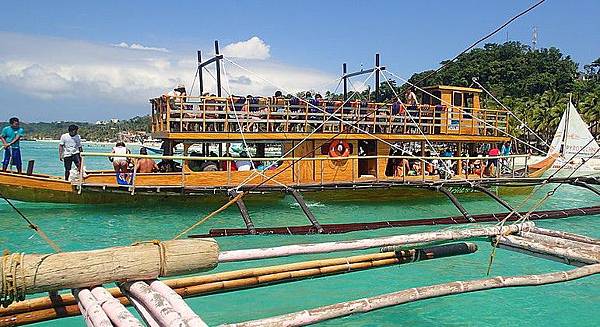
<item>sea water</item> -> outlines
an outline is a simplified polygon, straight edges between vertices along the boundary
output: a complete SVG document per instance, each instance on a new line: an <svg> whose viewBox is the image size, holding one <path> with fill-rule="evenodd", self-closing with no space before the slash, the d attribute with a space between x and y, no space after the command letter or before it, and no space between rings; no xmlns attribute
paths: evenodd
<svg viewBox="0 0 600 327"><path fill-rule="evenodd" d="M409 288L453 281L485 278L491 251L489 242L477 241L478 252L473 254L381 268L186 299L192 309L210 325L268 317L397 291ZM500 289L431 299L324 322L322 326L517 326L585 326L600 325L600 275L574 281L544 286ZM169 239L215 209L215 204L205 205L195 203L170 205L166 203L148 205L75 205L14 202L17 207L44 230L63 250L82 250L125 245L142 240ZM335 223L441 217L460 214L448 200L433 192L430 198L381 198L377 196L361 200L332 201L325 198L309 202L312 211L321 223ZM218 238L222 250L267 247L290 244L344 240L431 231L440 229L474 227L472 226L430 226L375 230L336 235L285 236L246 236ZM1 203L0 210L0 248L14 252L43 253L52 251L7 204ZM256 227L298 225L307 225L307 220L293 200L286 197L274 202L248 201L249 210ZM574 267L499 249L492 266L492 276L532 274L568 270ZM56 143L38 142L22 142L23 162L34 158L36 171L59 175L63 172ZM600 205L600 198L588 190L564 185L542 205L541 210ZM600 238L600 215L555 220L537 221L538 226L587 235ZM363 253L373 253L375 250L297 256L249 262L220 264L215 272L316 259L347 256ZM192 233L206 233L210 228L243 227L243 222L235 208L230 208L197 228ZM471 213L501 212L504 208L482 196L466 194L457 196ZM73 317L36 324L42 326L83 326L82 317ZM111 165L106 158L85 158L87 169L110 169ZM110 152L110 146L86 144L85 151ZM524 202L524 195L504 196L514 207ZM530 206L546 194L547 188L537 193L526 207Z"/></svg>

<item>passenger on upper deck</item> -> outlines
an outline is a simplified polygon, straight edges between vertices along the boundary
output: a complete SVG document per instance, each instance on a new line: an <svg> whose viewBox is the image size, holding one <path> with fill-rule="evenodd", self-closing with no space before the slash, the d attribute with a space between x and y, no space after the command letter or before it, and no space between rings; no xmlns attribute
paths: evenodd
<svg viewBox="0 0 600 327"><path fill-rule="evenodd" d="M417 105L419 104L418 101L416 94L414 93L414 89L415 88L411 87L407 89L406 94L406 103L409 105L414 106L412 105Z"/></svg>
<svg viewBox="0 0 600 327"><path fill-rule="evenodd" d="M167 93L167 95L172 97L175 96L187 96L187 94L186 89L184 84L178 84L173 90Z"/></svg>
<svg viewBox="0 0 600 327"><path fill-rule="evenodd" d="M158 166L155 161L149 158L139 158L136 162L135 167L135 171L138 173L151 173L158 172L159 170ZM139 150L140 155L147 155L147 148L143 147Z"/></svg>

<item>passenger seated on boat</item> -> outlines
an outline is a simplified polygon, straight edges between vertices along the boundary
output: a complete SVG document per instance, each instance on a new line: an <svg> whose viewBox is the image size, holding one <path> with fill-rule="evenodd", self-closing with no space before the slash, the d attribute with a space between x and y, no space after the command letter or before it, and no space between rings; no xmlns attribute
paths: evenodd
<svg viewBox="0 0 600 327"><path fill-rule="evenodd" d="M140 158L136 160L135 165L135 169L136 173L151 173L158 172L159 170L158 166L154 160L149 158ZM140 155L148 155L146 147L142 147L139 152Z"/></svg>
<svg viewBox="0 0 600 327"><path fill-rule="evenodd" d="M406 175L410 171L410 167L409 160L404 158L400 159L396 159L394 160L395 162L394 167L395 165L394 173L394 177L402 177Z"/></svg>
<svg viewBox="0 0 600 327"><path fill-rule="evenodd" d="M285 111L286 113L285 104L285 99L284 99L281 91L276 91L273 97L272 96L269 100L271 108L271 114L270 118L272 123L271 124L271 131L283 131L282 128L285 125L281 121L285 119Z"/></svg>
<svg viewBox="0 0 600 327"><path fill-rule="evenodd" d="M182 170L181 165L178 163L171 159L162 159L158 164L159 171L162 173L173 172L181 172Z"/></svg>
<svg viewBox="0 0 600 327"><path fill-rule="evenodd" d="M185 87L186 86L182 84L178 84L175 88L167 93L170 109L171 107L170 118L180 118L179 120L171 120L172 126L170 127L174 130L178 130L182 123L181 119L183 115L181 113L182 106L182 102L186 102L187 99L184 97L188 95L187 94ZM184 126L183 128L188 129Z"/></svg>
<svg viewBox="0 0 600 327"><path fill-rule="evenodd" d="M220 163L220 170L223 171L227 171L228 169L228 162L230 162L230 171L237 171L237 167L235 161L222 160ZM225 157L231 157L231 154L226 152Z"/></svg>
<svg viewBox="0 0 600 327"><path fill-rule="evenodd" d="M297 122L300 118L300 114L299 114L301 111L300 106L301 108L301 102L299 98L297 97L293 97L289 99L290 111L291 113L288 119L292 121L289 124L289 128L291 131L300 132L301 130L301 126L302 124Z"/></svg>
<svg viewBox="0 0 600 327"><path fill-rule="evenodd" d="M247 158L249 158L248 154L244 151L243 150L240 154L240 159L235 161L235 165L236 165L238 171L248 171L252 170L253 163Z"/></svg>

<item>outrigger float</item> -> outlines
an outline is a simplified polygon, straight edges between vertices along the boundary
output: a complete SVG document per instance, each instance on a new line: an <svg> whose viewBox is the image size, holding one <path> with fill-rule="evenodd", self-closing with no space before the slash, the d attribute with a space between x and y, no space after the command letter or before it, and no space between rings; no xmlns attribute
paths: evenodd
<svg viewBox="0 0 600 327"><path fill-rule="evenodd" d="M420 89L421 104L408 105L399 101L381 102L380 77L389 82L386 67L381 66L377 54L374 68L347 73L345 64L341 79L344 88L342 100L328 100L317 97L305 98L293 96L239 97L228 94L222 96L221 73L218 69L216 95L204 96L202 71L213 62L219 67L228 59L219 54L217 42L214 57L203 62L198 54L199 96L185 95L174 96L164 95L150 100L152 108L152 137L163 141L163 156L145 156L161 160L172 168L168 172L131 174L127 185L120 185L113 171L81 171L77 181L65 181L60 177L34 173L32 168L26 174L0 173L0 191L9 198L22 201L93 204L145 201L158 199L207 201L229 197L232 190L238 192L248 190L261 195L297 191L320 191L398 189L408 196L417 189L438 191L441 184L452 189L472 189L473 185L493 184L502 187L521 180L539 178L553 163L556 157L548 157L538 163L530 162L527 155L488 156L487 150L512 139L508 110L482 108L480 104L480 89L439 85ZM349 93L348 86L350 79L360 75L374 76L374 99L358 99L360 92ZM230 149L239 142L243 144L247 158L232 157ZM90 156L110 157L109 153L82 153L83 161ZM183 143L183 155L173 156L173 147ZM495 162L494 169L486 169L489 162ZM126 155L133 160L143 155ZM181 162L181 169L175 168L174 162Z"/></svg>
<svg viewBox="0 0 600 327"><path fill-rule="evenodd" d="M520 276L501 276L417 287L390 293L267 318L231 324L226 326L300 326L430 298L507 287L534 286L564 282L600 273L600 240L574 234L539 228L532 222L525 221L517 224L431 232L338 242L290 245L268 248L221 251L217 242L212 239L193 239L145 242L128 246L86 251L45 254L28 254L16 253L3 256L0 267L0 298L4 307L0 309L0 326L16 326L81 314L87 326L144 326L124 306L133 305L148 326L206 326L201 312L194 312L182 298L288 282L308 278L314 278L402 264L415 264L419 261L462 255L467 255L478 250L475 243L461 243L473 239L489 238L494 248L503 248L561 262L578 268L564 271ZM378 248L380 253L375 253L229 271L213 274L170 279L163 278L206 271L226 263L299 255L364 250ZM25 295L49 291L51 296L25 299ZM117 288L104 288L116 282ZM70 293L56 293L70 289Z"/></svg>

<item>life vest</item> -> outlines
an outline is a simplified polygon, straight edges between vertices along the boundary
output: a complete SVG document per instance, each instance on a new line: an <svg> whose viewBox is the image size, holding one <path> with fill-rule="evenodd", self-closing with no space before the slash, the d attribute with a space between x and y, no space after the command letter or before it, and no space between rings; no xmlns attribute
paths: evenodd
<svg viewBox="0 0 600 327"><path fill-rule="evenodd" d="M350 154L350 147L347 141L334 140L330 145L329 152L329 156L332 157L348 157Z"/></svg>

